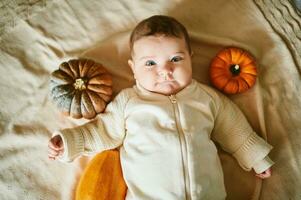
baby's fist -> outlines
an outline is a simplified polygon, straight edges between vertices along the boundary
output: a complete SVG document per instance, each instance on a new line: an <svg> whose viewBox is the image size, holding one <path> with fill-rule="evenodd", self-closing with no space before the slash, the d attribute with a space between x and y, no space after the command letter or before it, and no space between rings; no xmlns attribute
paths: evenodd
<svg viewBox="0 0 301 200"><path fill-rule="evenodd" d="M54 160L59 156L63 154L64 150L63 142L61 136L57 135L55 136L49 140L48 147L48 158L52 160Z"/></svg>
<svg viewBox="0 0 301 200"><path fill-rule="evenodd" d="M265 179L270 177L272 173L272 171L270 167L269 169L268 169L265 171L259 174L256 174L256 176L262 179Z"/></svg>

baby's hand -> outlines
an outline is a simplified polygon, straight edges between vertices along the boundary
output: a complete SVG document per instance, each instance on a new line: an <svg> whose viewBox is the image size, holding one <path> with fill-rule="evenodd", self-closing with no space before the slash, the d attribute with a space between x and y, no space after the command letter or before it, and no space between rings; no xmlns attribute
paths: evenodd
<svg viewBox="0 0 301 200"><path fill-rule="evenodd" d="M63 154L64 150L63 142L61 136L57 135L56 136L50 139L48 145L48 158L52 160L55 160L58 156Z"/></svg>
<svg viewBox="0 0 301 200"><path fill-rule="evenodd" d="M256 176L262 179L265 179L270 177L272 173L272 171L270 167L269 169L268 169L265 171L259 174L256 174Z"/></svg>

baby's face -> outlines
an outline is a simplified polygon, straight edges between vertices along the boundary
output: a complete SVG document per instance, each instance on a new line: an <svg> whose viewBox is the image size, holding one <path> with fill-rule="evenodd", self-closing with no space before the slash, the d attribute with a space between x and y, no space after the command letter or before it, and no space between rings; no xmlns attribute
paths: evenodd
<svg viewBox="0 0 301 200"><path fill-rule="evenodd" d="M184 38L170 37L161 35L159 36L146 36L134 42L132 53L132 60L129 60L129 64L133 71L136 80L147 90L165 95L175 94L192 82L192 77L191 56L188 51Z"/></svg>

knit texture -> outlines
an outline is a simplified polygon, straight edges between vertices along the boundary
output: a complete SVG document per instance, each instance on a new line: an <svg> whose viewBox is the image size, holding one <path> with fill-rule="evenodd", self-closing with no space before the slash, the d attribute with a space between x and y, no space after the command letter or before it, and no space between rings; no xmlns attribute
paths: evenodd
<svg viewBox="0 0 301 200"><path fill-rule="evenodd" d="M65 149L64 154L60 158L61 161L71 161L75 158L80 155L88 155L93 154L104 150L113 149L121 145L125 135L124 110L131 95L133 95L130 90L124 90L124 92L120 93L106 108L105 114L101 114L94 120L90 122L80 126L70 129L66 129L55 132L60 135L63 139Z"/></svg>
<svg viewBox="0 0 301 200"><path fill-rule="evenodd" d="M272 146L268 144L260 137L255 133L245 117L238 107L231 101L220 93L212 91L209 87L204 87L212 96L216 103L217 110L214 129L212 133L212 137L216 142L220 144L223 149L227 152L233 155L237 160L240 165L244 170L249 171L253 168L257 173L261 173L273 165L270 159L265 158L271 150Z"/></svg>
<svg viewBox="0 0 301 200"><path fill-rule="evenodd" d="M297 66L300 74L301 74L301 18L301 14L299 10L298 11L298 6L301 6L301 3L297 1L295 3L296 7L294 7L291 1L285 0L254 0L258 7L259 7L263 14L271 25L275 32L279 34L279 35L287 45L293 56Z"/></svg>
<svg viewBox="0 0 301 200"><path fill-rule="evenodd" d="M36 0L32 1L24 0L1 0L0 3L0 37L1 39L1 35L7 32L16 26L20 21L29 19L32 15L36 14L43 10L46 6L51 6L54 0Z"/></svg>
<svg viewBox="0 0 301 200"><path fill-rule="evenodd" d="M218 156L216 147L211 138L220 144L224 149L235 157L242 168L246 170L254 170L259 173L269 168L273 163L267 156L272 147L268 144L254 132L238 107L227 98L213 89L208 87L193 80L191 84L173 96L173 102L167 96L150 92L138 84L134 88L123 90L108 106L105 113L100 115L96 120L73 129L67 129L60 131L67 149L62 158L73 159L78 155L102 151L120 146L122 168L125 180L129 189L126 199L154 199L158 198L167 199L183 199L185 194L193 199L199 199L204 196L208 199L224 199L226 195L225 191L222 167ZM84 150L81 140L84 139ZM74 138L74 134L81 135ZM185 144L185 148L182 148L181 144ZM185 191L182 190L185 184Z"/></svg>

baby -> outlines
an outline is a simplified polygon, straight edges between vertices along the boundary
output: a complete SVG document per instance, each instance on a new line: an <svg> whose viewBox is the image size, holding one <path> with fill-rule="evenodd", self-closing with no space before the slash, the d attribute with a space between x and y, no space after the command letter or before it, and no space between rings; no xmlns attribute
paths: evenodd
<svg viewBox="0 0 301 200"><path fill-rule="evenodd" d="M222 168L214 141L236 158L240 166L247 171L254 170L258 177L267 178L271 176L270 167L274 164L267 156L272 147L268 144L254 132L240 110L227 98L215 90L192 79L191 49L187 29L172 17L155 15L142 21L134 29L130 38L131 58L128 62L134 74L136 85L131 88L122 90L107 107L105 113L98 115L96 119L84 125L74 128L57 131L49 142L49 159L58 159L65 161L71 161L78 156L120 147L121 164L125 181L128 187L126 199L162 199L167 200L200 199L217 200L226 198Z"/></svg>

